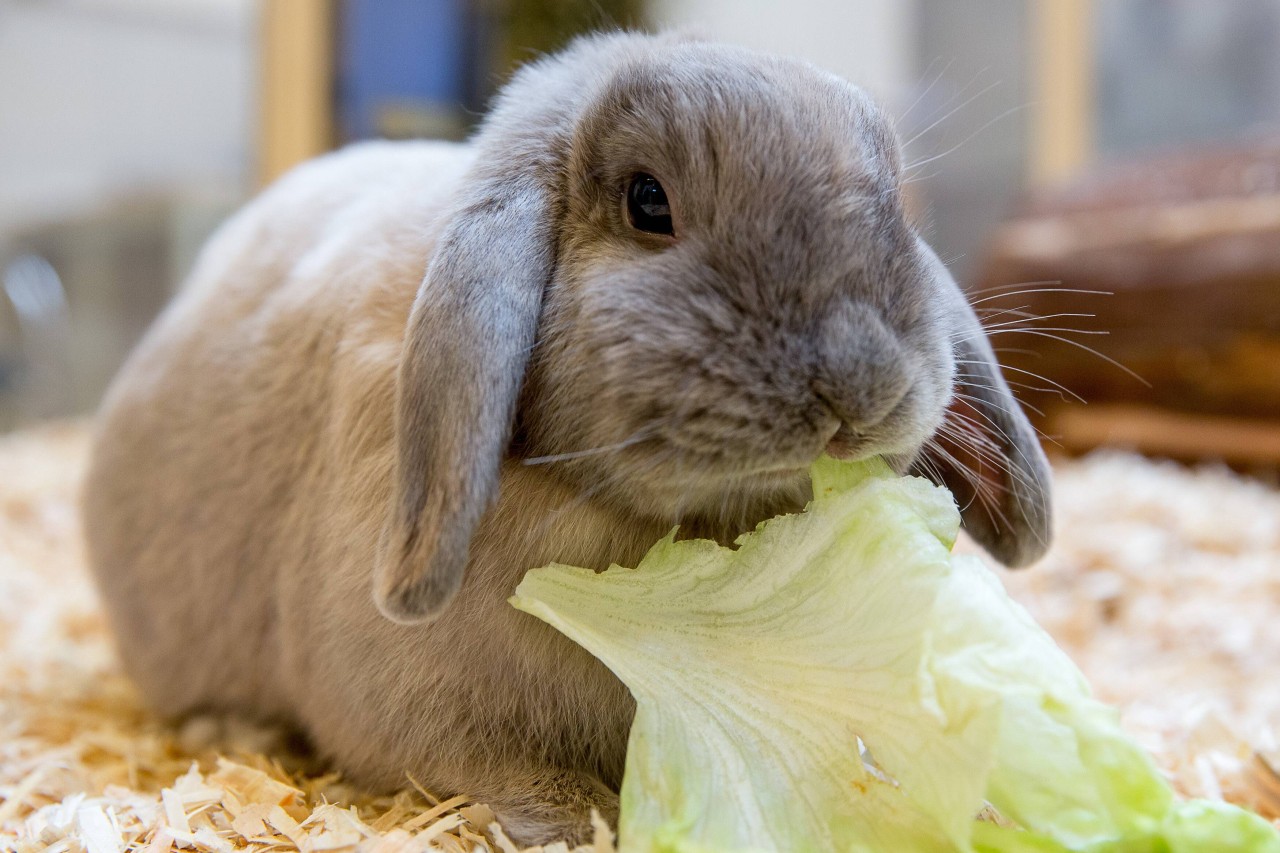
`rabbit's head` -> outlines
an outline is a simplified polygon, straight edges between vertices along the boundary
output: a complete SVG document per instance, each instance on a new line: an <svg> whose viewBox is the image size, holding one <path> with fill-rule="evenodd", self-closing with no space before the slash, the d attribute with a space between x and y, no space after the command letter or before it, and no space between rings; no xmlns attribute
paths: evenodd
<svg viewBox="0 0 1280 853"><path fill-rule="evenodd" d="M681 38L620 35L579 41L571 50L522 70L504 92L477 139L478 157L429 268L409 321L397 400L398 482L383 544L376 596L384 614L412 622L437 614L460 585L471 533L497 492L499 464L509 449L594 496L645 516L726 530L752 522L803 500L809 464L825 450L843 456L885 455L903 471L913 465L957 492L969 530L1004 563L1023 564L1041 554L1048 537L1047 467L1033 432L1007 390L976 318L948 272L914 230L903 209L899 144L886 118L859 89L808 64ZM952 403L967 407L948 433L970 435L968 458L936 437Z"/></svg>

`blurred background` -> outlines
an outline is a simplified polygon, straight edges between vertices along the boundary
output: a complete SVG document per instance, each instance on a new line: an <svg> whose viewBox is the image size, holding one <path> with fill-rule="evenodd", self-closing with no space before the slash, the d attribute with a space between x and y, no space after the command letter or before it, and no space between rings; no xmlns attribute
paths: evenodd
<svg viewBox="0 0 1280 853"><path fill-rule="evenodd" d="M809 59L869 89L896 118L908 152L911 205L923 229L982 309L1016 388L1055 447L1074 452L1113 443L1179 459L1220 459L1247 470L1274 471L1280 460L1280 0L531 0L0 0L0 430L91 410L122 359L180 282L209 231L261 186L296 162L351 141L374 137L464 137L514 65L560 46L577 33L616 26L686 27L710 36Z"/></svg>

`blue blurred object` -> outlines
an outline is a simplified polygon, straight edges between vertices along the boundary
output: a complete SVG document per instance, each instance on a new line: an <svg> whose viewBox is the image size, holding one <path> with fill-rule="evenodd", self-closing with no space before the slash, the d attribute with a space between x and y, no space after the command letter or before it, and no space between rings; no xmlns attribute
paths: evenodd
<svg viewBox="0 0 1280 853"><path fill-rule="evenodd" d="M455 136L464 131L479 64L475 55L477 17L470 13L468 0L345 0L339 5L340 41L338 46L337 115L344 141L378 137Z"/></svg>
<svg viewBox="0 0 1280 853"><path fill-rule="evenodd" d="M17 351L11 346L0 346L0 397L12 397L20 420L31 421L64 415L76 410L71 367L72 337L66 292L60 276L48 260L38 254L24 254L12 260L0 272L0 291L11 307L18 324Z"/></svg>

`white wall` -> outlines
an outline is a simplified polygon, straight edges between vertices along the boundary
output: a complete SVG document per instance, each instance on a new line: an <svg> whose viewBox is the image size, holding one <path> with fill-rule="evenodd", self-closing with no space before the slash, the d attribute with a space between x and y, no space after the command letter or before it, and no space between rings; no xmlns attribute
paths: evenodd
<svg viewBox="0 0 1280 853"><path fill-rule="evenodd" d="M205 184L247 183L253 157L254 7L252 0L0 0L0 236L14 228L75 214L120 193Z"/></svg>
<svg viewBox="0 0 1280 853"><path fill-rule="evenodd" d="M650 0L650 18L659 26L690 27L709 36L760 49L806 58L866 89L892 111L900 109L915 80L914 31L916 0Z"/></svg>

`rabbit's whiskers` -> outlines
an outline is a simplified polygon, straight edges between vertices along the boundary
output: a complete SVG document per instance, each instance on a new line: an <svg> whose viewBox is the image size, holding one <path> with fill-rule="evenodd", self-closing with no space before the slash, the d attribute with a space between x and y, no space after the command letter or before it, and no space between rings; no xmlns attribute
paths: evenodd
<svg viewBox="0 0 1280 853"><path fill-rule="evenodd" d="M529 458L522 460L522 464L529 466L546 464L577 459L611 453L615 453L655 437L652 431L641 434L636 434L622 441L611 444L575 451Z"/></svg>

